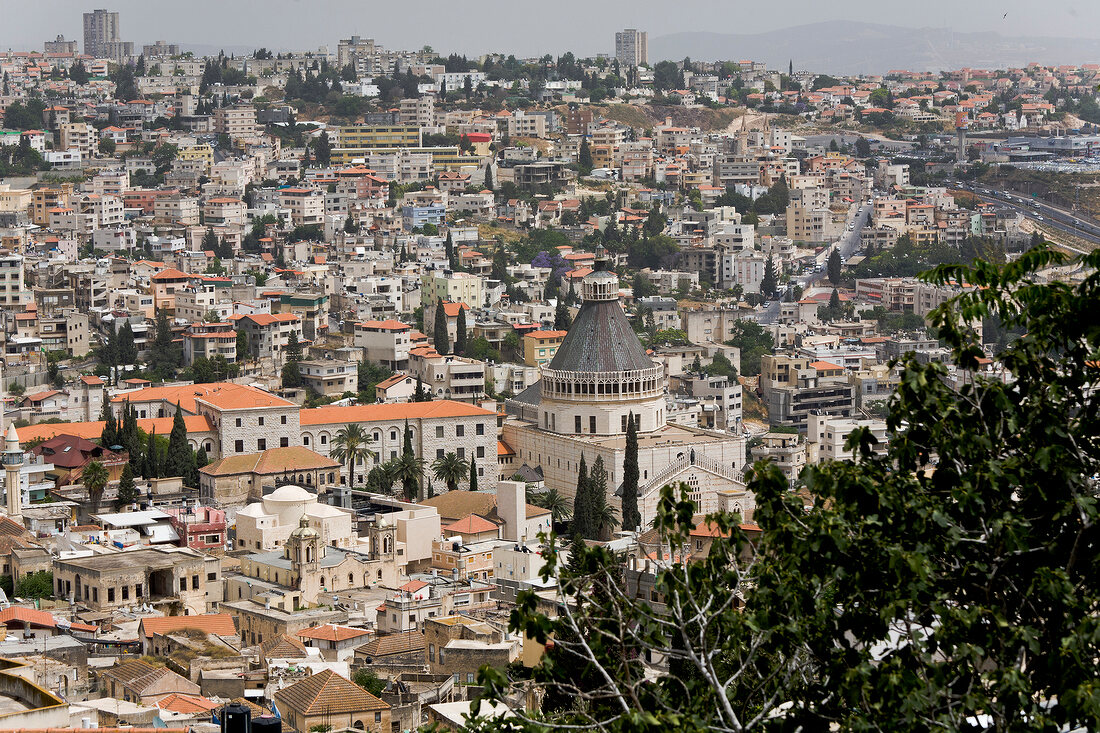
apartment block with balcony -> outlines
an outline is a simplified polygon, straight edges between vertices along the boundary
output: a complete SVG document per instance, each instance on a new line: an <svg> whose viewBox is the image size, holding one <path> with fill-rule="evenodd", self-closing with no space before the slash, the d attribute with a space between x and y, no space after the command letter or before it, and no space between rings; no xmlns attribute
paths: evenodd
<svg viewBox="0 0 1100 733"><path fill-rule="evenodd" d="M221 356L229 363L236 363L236 345L237 333L232 323L193 323L183 332L183 352L185 365L192 365L198 358L211 359L217 356Z"/></svg>
<svg viewBox="0 0 1100 733"><path fill-rule="evenodd" d="M331 360L304 360L299 362L299 367L302 379L303 386L318 394L326 396L338 396L348 392L356 392L358 382L356 363Z"/></svg>

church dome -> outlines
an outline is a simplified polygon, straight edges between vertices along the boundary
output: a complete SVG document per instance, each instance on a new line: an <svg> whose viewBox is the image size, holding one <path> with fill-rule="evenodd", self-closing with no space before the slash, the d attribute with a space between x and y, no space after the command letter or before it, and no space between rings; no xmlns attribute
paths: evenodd
<svg viewBox="0 0 1100 733"><path fill-rule="evenodd" d="M265 499L282 502L305 501L312 501L314 497L302 487L287 484L276 489L270 494L265 497Z"/></svg>
<svg viewBox="0 0 1100 733"><path fill-rule="evenodd" d="M607 260L601 256L597 258L594 271L585 277L582 284L583 304L549 366L550 370L589 372L618 372L653 368L654 364L631 327L618 299L619 280L617 276L607 269Z"/></svg>

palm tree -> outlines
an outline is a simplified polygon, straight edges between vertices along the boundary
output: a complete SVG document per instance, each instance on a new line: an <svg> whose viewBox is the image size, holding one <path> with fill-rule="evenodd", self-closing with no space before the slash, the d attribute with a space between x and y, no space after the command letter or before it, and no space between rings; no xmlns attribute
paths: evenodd
<svg viewBox="0 0 1100 733"><path fill-rule="evenodd" d="M445 483L449 492L457 490L459 482L465 478L469 469L469 463L452 451L432 461L432 469L434 478Z"/></svg>
<svg viewBox="0 0 1100 733"><path fill-rule="evenodd" d="M572 515L571 502L555 489L552 488L540 494L536 494L531 497L531 501L536 505L550 511L553 523L557 525L570 519Z"/></svg>
<svg viewBox="0 0 1100 733"><path fill-rule="evenodd" d="M105 489L109 481L109 473L103 463L94 460L87 464L82 472L81 477L83 483L88 492L90 502L97 511Z"/></svg>
<svg viewBox="0 0 1100 733"><path fill-rule="evenodd" d="M332 458L342 463L346 462L348 466L348 487L352 489L355 485L355 465L364 461L369 457L374 455L369 447L371 440L362 427L358 424L348 424L339 430L333 439L330 454Z"/></svg>
<svg viewBox="0 0 1100 733"><path fill-rule="evenodd" d="M610 537L611 533L619 526L618 512L613 506L605 503L601 508L599 513L596 518L597 530L601 537Z"/></svg>
<svg viewBox="0 0 1100 733"><path fill-rule="evenodd" d="M409 494L413 493L418 494L422 476L425 470L425 461L413 454L405 453L389 462L392 467L392 475L395 482L401 482L405 487L414 487L406 491L404 498L407 502L419 498Z"/></svg>

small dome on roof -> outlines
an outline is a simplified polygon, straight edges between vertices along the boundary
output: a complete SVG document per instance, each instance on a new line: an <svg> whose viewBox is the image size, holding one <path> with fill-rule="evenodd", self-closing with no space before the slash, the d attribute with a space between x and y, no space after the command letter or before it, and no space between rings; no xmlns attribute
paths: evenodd
<svg viewBox="0 0 1100 733"><path fill-rule="evenodd" d="M320 537L319 533L309 525L309 520L306 516L302 516L299 521L299 527L292 532L290 536L302 539L310 539Z"/></svg>

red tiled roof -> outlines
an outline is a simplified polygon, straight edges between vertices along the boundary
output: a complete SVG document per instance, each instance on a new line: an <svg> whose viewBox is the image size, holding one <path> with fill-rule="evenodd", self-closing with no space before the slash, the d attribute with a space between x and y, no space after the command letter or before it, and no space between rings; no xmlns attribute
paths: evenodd
<svg viewBox="0 0 1100 733"><path fill-rule="evenodd" d="M301 638L335 642L357 638L372 633L367 629L344 626L340 626L333 624L326 624L321 626L300 631L297 635Z"/></svg>

